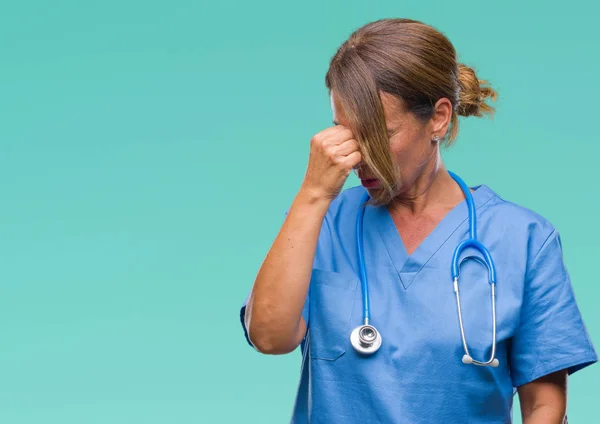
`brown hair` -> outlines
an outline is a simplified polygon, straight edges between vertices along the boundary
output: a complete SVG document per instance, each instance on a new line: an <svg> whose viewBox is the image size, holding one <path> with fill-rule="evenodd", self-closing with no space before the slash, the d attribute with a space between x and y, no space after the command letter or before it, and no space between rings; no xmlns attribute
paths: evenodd
<svg viewBox="0 0 600 424"><path fill-rule="evenodd" d="M489 98L496 100L498 94L483 81L478 79L473 69L457 62L456 51L446 36L430 26L418 21L406 19L383 19L368 24L355 31L341 46L331 60L325 80L328 90L335 91L360 146L364 162L384 186L383 194L372 201L379 204L387 203L393 198L397 178L390 154L384 111L380 96L380 91L388 93L399 99L408 111L424 121L432 117L435 103L441 98L448 98L454 107L448 134L445 138L447 145L456 138L458 131L458 116L474 116L493 115L494 109L485 102Z"/></svg>

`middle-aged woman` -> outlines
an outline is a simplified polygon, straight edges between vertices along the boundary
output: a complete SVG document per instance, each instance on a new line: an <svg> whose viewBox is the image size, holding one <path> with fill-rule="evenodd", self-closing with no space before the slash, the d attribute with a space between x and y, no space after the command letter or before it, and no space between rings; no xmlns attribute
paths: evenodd
<svg viewBox="0 0 600 424"><path fill-rule="evenodd" d="M468 67L457 62L455 48L443 34L423 23L398 18L375 21L355 31L333 57L325 80L331 96L335 124L312 137L307 173L240 313L247 339L258 351L268 354L285 354L301 346L303 367L292 419L293 423L424 423L511 423L514 389L518 391L524 423L562 423L566 413L566 376L598 360L579 311L565 266L558 232L543 216L503 199L486 185L468 187L458 176L444 168L439 147L457 138L459 116L481 116L494 112L486 102L497 94ZM354 168L363 184L342 191L345 180Z"/></svg>

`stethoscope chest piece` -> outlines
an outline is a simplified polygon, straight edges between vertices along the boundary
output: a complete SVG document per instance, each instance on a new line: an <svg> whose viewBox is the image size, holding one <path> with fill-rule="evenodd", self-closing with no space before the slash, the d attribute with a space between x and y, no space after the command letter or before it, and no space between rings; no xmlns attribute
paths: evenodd
<svg viewBox="0 0 600 424"><path fill-rule="evenodd" d="M382 343L382 339L380 333L373 326L366 324L368 325L360 325L353 330L350 336L351 342L356 351L362 354L369 355L375 353L380 347Z"/></svg>

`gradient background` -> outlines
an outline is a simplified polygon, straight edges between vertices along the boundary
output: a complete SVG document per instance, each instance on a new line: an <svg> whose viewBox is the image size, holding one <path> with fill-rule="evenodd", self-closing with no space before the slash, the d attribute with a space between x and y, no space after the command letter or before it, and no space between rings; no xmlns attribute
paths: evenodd
<svg viewBox="0 0 600 424"><path fill-rule="evenodd" d="M499 91L496 119L464 121L457 145L445 153L445 162L471 185L486 183L504 197L543 214L559 229L578 301L594 343L600 348L598 257L600 195L597 165L600 149L596 103L600 97L596 23L598 7L593 1L546 2L502 1L484 6L465 1L309 1L286 5L277 1L246 2L150 1L89 1L2 1L0 15L0 424L170 423L287 423L299 377L299 352L279 357L262 356L247 346L238 320L239 308L303 178L311 135L331 125L331 112L323 78L330 58L349 33L367 22L384 17L409 17L433 24L449 36L464 62L472 66ZM572 423L594 423L598 408L600 367L594 365L570 379L569 414ZM520 423L517 403L514 421ZM347 185L358 184L352 175Z"/></svg>

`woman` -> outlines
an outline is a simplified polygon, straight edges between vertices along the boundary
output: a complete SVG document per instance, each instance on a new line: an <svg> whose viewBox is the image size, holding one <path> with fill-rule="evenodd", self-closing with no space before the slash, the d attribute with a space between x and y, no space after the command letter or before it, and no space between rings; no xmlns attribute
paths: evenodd
<svg viewBox="0 0 600 424"><path fill-rule="evenodd" d="M547 219L501 198L485 184L467 189L458 176L447 171L440 156L440 144L454 141L458 132L458 116L482 116L494 112L486 102L497 97L495 91L476 77L474 70L457 62L453 46L440 32L418 21L390 19L371 23L353 33L333 57L325 80L331 96L335 124L312 137L306 177L258 274L240 317L250 344L265 354L285 354L301 345L303 356L301 377L292 423L510 423L514 387L518 391L524 423L562 423L566 414L566 376L597 361L597 357L577 307L567 271L563 264L560 237ZM353 168L361 179L361 186L340 191ZM456 246L473 236L489 250L470 244L453 259ZM469 217L469 204L472 200L474 223ZM361 249L365 271L361 273ZM460 269L460 281L452 284Z"/></svg>

